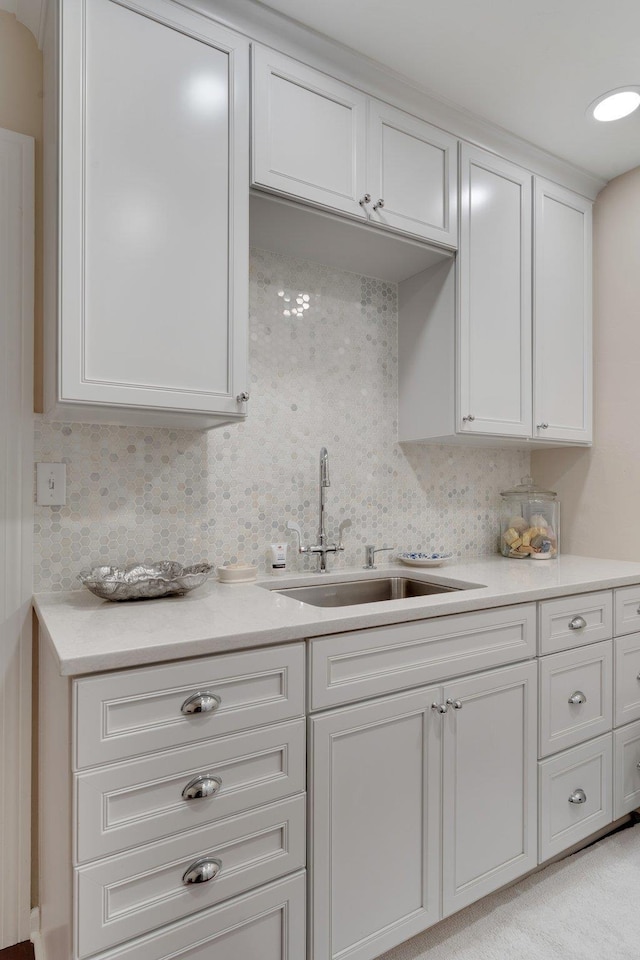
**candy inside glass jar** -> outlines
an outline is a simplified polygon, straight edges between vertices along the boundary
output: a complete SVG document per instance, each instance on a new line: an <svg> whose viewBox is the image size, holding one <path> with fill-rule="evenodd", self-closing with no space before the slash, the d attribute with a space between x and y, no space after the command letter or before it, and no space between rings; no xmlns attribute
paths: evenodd
<svg viewBox="0 0 640 960"><path fill-rule="evenodd" d="M503 556L520 559L529 558L538 560L553 559L559 555L559 518L560 504L555 492L541 489L535 485L531 477L524 477L519 485L501 493L502 500L500 534L500 550Z"/></svg>

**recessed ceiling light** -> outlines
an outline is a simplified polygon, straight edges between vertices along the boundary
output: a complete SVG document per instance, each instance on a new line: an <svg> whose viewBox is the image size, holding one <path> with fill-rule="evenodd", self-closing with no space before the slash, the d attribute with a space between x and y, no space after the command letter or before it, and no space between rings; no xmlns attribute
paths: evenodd
<svg viewBox="0 0 640 960"><path fill-rule="evenodd" d="M640 106L640 90L634 86L629 86L611 91L596 99L587 110L597 121L608 122L622 118L630 114Z"/></svg>

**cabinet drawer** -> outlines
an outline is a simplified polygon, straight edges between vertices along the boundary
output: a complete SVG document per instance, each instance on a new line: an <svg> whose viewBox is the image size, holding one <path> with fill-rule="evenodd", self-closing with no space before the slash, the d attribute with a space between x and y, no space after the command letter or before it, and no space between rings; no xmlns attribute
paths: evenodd
<svg viewBox="0 0 640 960"><path fill-rule="evenodd" d="M297 960L305 956L305 874L303 872L264 887L188 918L165 927L156 935L122 945L117 952L117 960L209 960L213 957L217 960L282 960L286 958Z"/></svg>
<svg viewBox="0 0 640 960"><path fill-rule="evenodd" d="M640 632L615 639L615 725L620 726L631 721L640 719Z"/></svg>
<svg viewBox="0 0 640 960"><path fill-rule="evenodd" d="M77 845L76 862L80 863L153 841L183 830L187 830L305 791L305 721L300 719L262 729L220 738L112 766L103 767L76 775ZM182 795L185 786L196 777L205 774L220 781L213 796L185 800Z"/></svg>
<svg viewBox="0 0 640 960"><path fill-rule="evenodd" d="M580 595L541 602L539 614L539 652L543 655L611 638L613 636L612 597L611 590L602 592Z"/></svg>
<svg viewBox="0 0 640 960"><path fill-rule="evenodd" d="M619 588L614 591L615 635L619 636L640 631L640 585L634 585L629 587Z"/></svg>
<svg viewBox="0 0 640 960"><path fill-rule="evenodd" d="M77 955L84 957L201 910L303 867L305 858L305 796L299 796L165 840L157 842L75 870L76 904ZM220 866L219 873L207 882L185 883L182 876L201 858L216 860Z"/></svg>
<svg viewBox="0 0 640 960"><path fill-rule="evenodd" d="M610 823L612 818L612 735L608 734L597 739L573 748L552 758L539 762L539 863L546 860Z"/></svg>
<svg viewBox="0 0 640 960"><path fill-rule="evenodd" d="M535 655L535 604L521 605L351 632L316 639L310 642L311 680L311 706L314 710L434 682L447 678L529 658Z"/></svg>
<svg viewBox="0 0 640 960"><path fill-rule="evenodd" d="M640 721L613 732L614 754L614 779L613 783L614 803L614 818L619 818L640 806Z"/></svg>
<svg viewBox="0 0 640 960"><path fill-rule="evenodd" d="M76 731L75 760L77 769L123 759L152 751L157 751L299 716L304 713L304 647L302 643L198 659L74 680L74 727ZM182 710L186 701L199 692L213 695L211 711L186 714Z"/></svg>
<svg viewBox="0 0 640 960"><path fill-rule="evenodd" d="M613 697L612 684L613 641L609 640L542 658L539 663L540 687L539 755L543 757L559 751L611 730Z"/></svg>

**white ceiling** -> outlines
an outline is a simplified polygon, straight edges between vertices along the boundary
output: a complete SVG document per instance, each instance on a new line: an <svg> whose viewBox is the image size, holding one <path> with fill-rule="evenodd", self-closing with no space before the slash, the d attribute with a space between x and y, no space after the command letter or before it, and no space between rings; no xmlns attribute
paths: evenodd
<svg viewBox="0 0 640 960"><path fill-rule="evenodd" d="M586 115L586 107L604 92L626 84L640 85L640 0L508 0L346 0L262 0L266 5L378 61L438 98L449 101L512 132L606 180L640 165L640 111L614 123L599 123Z"/></svg>

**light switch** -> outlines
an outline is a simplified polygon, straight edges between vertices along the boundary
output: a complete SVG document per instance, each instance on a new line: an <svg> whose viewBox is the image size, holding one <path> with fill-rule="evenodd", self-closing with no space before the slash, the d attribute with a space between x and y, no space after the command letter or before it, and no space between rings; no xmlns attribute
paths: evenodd
<svg viewBox="0 0 640 960"><path fill-rule="evenodd" d="M36 482L37 504L45 506L60 506L66 504L66 463L36 463Z"/></svg>

